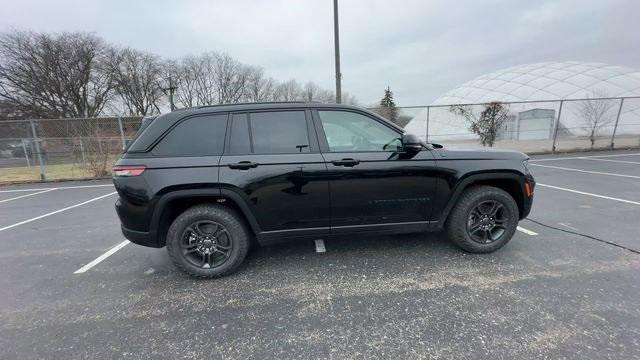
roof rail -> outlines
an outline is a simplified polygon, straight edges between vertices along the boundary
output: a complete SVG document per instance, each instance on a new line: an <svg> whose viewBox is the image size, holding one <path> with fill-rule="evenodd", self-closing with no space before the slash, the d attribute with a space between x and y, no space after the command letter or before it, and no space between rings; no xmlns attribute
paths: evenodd
<svg viewBox="0 0 640 360"><path fill-rule="evenodd" d="M206 105L194 107L199 109L204 108L218 107L225 106L246 105L250 105L273 104L294 104L317 103L321 103L317 101L268 101L266 102L253 102L233 103L209 105Z"/></svg>

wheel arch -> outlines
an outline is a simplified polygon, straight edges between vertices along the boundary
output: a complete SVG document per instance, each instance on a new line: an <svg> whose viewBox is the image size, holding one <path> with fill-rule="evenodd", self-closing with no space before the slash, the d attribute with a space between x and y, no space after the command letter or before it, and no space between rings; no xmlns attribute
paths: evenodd
<svg viewBox="0 0 640 360"><path fill-rule="evenodd" d="M489 173L480 173L470 174L459 180L455 186L450 197L438 222L438 227L443 227L447 220L451 211L464 191L472 186L483 185L492 186L506 191L514 200L518 207L520 220L525 216L525 198L526 196L524 188L525 178L522 174L515 172L491 172Z"/></svg>
<svg viewBox="0 0 640 360"><path fill-rule="evenodd" d="M189 189L169 191L161 196L157 201L151 220L150 233L156 240L159 248L165 245L167 232L171 224L176 217L190 207L201 204L212 203L217 203L235 210L242 218L241 220L247 224L249 229L254 235L258 234L261 230L257 221L250 209L245 199L235 191L225 188L203 188L199 189Z"/></svg>

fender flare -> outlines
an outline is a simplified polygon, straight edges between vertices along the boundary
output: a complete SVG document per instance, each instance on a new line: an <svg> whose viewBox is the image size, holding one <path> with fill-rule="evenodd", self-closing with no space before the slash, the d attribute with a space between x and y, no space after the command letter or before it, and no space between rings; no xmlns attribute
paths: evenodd
<svg viewBox="0 0 640 360"><path fill-rule="evenodd" d="M179 199L193 197L209 197L226 198L234 202L242 213L253 231L257 234L261 232L260 227L253 213L249 207L246 199L236 192L232 190L224 188L209 188L188 189L169 191L161 196L157 201L151 218L150 231L153 237L157 238L157 232L160 226L161 217L168 203L174 200Z"/></svg>
<svg viewBox="0 0 640 360"><path fill-rule="evenodd" d="M519 187L524 199L525 195L523 185L526 180L524 175L516 172L492 172L486 173L479 173L471 174L461 179L455 184L454 189L447 203L437 224L437 228L442 228L455 204L457 203L464 190L474 183L474 182L486 180L514 180L520 185Z"/></svg>

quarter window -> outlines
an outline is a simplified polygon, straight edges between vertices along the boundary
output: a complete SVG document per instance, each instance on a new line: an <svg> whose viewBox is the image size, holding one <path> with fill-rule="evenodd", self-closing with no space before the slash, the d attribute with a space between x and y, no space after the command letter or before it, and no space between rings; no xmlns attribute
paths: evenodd
<svg viewBox="0 0 640 360"><path fill-rule="evenodd" d="M232 154L247 154L251 153L251 145L250 141L248 120L246 114L234 114L232 122L231 129L229 144L229 152Z"/></svg>
<svg viewBox="0 0 640 360"><path fill-rule="evenodd" d="M226 129L227 114L223 115L216 115L200 116L187 119L181 122L168 133L154 148L152 154L159 156L197 156L218 155L222 154Z"/></svg>
<svg viewBox="0 0 640 360"><path fill-rule="evenodd" d="M306 120L304 111L279 111L275 112L259 112L250 114L250 131L253 144L253 152L260 154L291 153L309 152L309 143Z"/></svg>
<svg viewBox="0 0 640 360"><path fill-rule="evenodd" d="M401 145L401 134L373 119L367 116L353 112L341 111L318 111L319 116L323 127L329 148L330 152L373 151L396 151Z"/></svg>

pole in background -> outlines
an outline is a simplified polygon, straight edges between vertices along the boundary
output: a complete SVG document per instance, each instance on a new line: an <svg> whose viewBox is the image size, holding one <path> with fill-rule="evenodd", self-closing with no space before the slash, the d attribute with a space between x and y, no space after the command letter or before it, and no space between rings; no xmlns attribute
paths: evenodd
<svg viewBox="0 0 640 360"><path fill-rule="evenodd" d="M40 180L42 181L46 180L45 171L41 153L40 148L39 140L37 136L35 125L33 120L30 120L31 130L32 128L32 134L34 141L38 159L39 163L40 173Z"/></svg>
<svg viewBox="0 0 640 360"><path fill-rule="evenodd" d="M429 130L430 112L430 108L431 107L427 106L426 121L426 137L425 142L429 143Z"/></svg>
<svg viewBox="0 0 640 360"><path fill-rule="evenodd" d="M83 143L82 138L79 138L79 142L81 154L82 160L82 165L83 167L86 166L86 158Z"/></svg>
<svg viewBox="0 0 640 360"><path fill-rule="evenodd" d="M174 93L177 88L178 87L173 84L173 82L171 75L169 78L169 91L170 105L171 111L177 110L176 109L174 101Z"/></svg>
<svg viewBox="0 0 640 360"><path fill-rule="evenodd" d="M21 141L24 154L26 162L28 167L31 167L30 162L29 156L25 142L25 139L23 138L22 137Z"/></svg>
<svg viewBox="0 0 640 360"><path fill-rule="evenodd" d="M561 99L560 103L557 120L555 124L553 135L552 153L555 153L556 149L556 147L557 135L561 117L562 109L564 101L562 100Z"/></svg>
<svg viewBox="0 0 640 360"><path fill-rule="evenodd" d="M123 131L123 126L121 117L118 117L118 122L121 138L122 145L122 149L124 150L126 146L124 130Z"/></svg>
<svg viewBox="0 0 640 360"><path fill-rule="evenodd" d="M177 91L177 87L173 82L172 76L168 76L168 87L162 89L165 93L165 95L168 90L169 96L170 107L171 111L177 110L176 109L174 101L174 93L176 89Z"/></svg>
<svg viewBox="0 0 640 360"><path fill-rule="evenodd" d="M341 78L340 61L339 38L339 32L338 9L338 0L333 0L334 8L334 34L335 56L335 66L336 88L336 103L341 104L342 100L341 89Z"/></svg>
<svg viewBox="0 0 640 360"><path fill-rule="evenodd" d="M614 127L611 140L610 148L613 149L614 149L615 143L614 145L615 137L616 133L622 108L623 108L624 100L624 98L621 98L620 103L619 109L618 110Z"/></svg>

